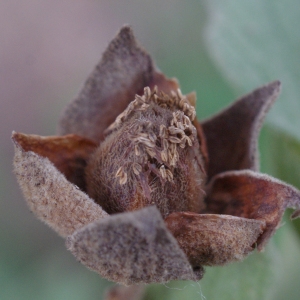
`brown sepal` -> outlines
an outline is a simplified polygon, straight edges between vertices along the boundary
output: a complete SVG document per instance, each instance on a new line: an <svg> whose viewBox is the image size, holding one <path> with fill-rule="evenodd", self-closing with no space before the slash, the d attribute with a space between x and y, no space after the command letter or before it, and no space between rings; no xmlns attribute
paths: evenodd
<svg viewBox="0 0 300 300"><path fill-rule="evenodd" d="M144 87L149 86L152 90L156 85L159 90L171 95L171 91L177 91L179 85L176 79L168 79L160 72L155 69L154 64L150 56L143 48L139 46L134 36L132 29L128 26L124 26L110 44L104 53L101 60L89 77L86 82L78 97L69 104L65 110L61 118L59 128L59 133L63 135L73 133L88 137L98 142L104 139L104 131L127 106L135 98L135 94L142 94ZM194 99L193 95L189 95L190 99Z"/></svg>
<svg viewBox="0 0 300 300"><path fill-rule="evenodd" d="M248 253L254 249L254 244L261 233L265 225L265 221L253 220L225 215L199 214L188 212L177 212L169 215L165 220L166 225L176 239L178 243L185 253L194 269L198 268L204 265L212 266L217 265L223 265L230 262L243 259Z"/></svg>
<svg viewBox="0 0 300 300"><path fill-rule="evenodd" d="M300 191L293 187L270 176L248 170L231 171L220 174L213 178L207 190L207 209L209 213L233 215L250 219L261 220L266 222L266 226L262 234L257 241L258 249L261 251L269 239L278 227L284 212L287 207L297 209L292 216L292 218L299 217L300 207Z"/></svg>
<svg viewBox="0 0 300 300"><path fill-rule="evenodd" d="M279 94L281 85L279 81L275 81L257 89L233 103L232 105L218 114L207 120L202 123L204 132L206 138L209 156L209 160L208 177L210 178L217 174L225 171L234 170L250 169L258 172L258 166L257 143L259 133L262 123L267 112L274 102Z"/></svg>
<svg viewBox="0 0 300 300"><path fill-rule="evenodd" d="M68 180L76 185L85 192L86 186L84 172L88 159L92 152L96 149L97 145L96 143L86 138L72 134L73 135L59 136L52 136L46 137L35 135L30 135L14 132L12 137L22 148L26 152L31 151L43 157L47 157L55 166L59 171L65 175Z"/></svg>
<svg viewBox="0 0 300 300"><path fill-rule="evenodd" d="M72 234L76 229L80 228L89 223L102 218L108 217L108 214L97 204L76 186L66 179L66 178L53 164L48 158L43 157L32 151L28 151L26 143L21 139L15 138L19 135L15 134L13 139L15 146L14 171L20 186L30 208L35 215L51 227L62 236L66 236Z"/></svg>
<svg viewBox="0 0 300 300"><path fill-rule="evenodd" d="M79 261L102 276L115 282L127 285L142 283L167 282L171 280L198 280L202 278L204 269L200 268L194 272L185 255L178 245L175 239L167 229L159 211L156 207L152 206L134 212L124 213L113 215L109 218L90 224L77 231L72 235L68 237L66 243L67 247Z"/></svg>
<svg viewBox="0 0 300 300"><path fill-rule="evenodd" d="M153 80L154 67L150 56L137 43L130 27L124 26L110 44L104 53L101 60L89 77L78 97L68 105L61 118L60 123L59 132L63 135L73 133L88 137L96 141L101 141L104 137L104 131L127 106L139 92L143 92L143 88L149 85Z"/></svg>

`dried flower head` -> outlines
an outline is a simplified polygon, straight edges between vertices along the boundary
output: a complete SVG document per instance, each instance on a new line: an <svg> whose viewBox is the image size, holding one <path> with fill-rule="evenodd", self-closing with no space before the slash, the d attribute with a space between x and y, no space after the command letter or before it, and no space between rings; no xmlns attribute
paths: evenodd
<svg viewBox="0 0 300 300"><path fill-rule="evenodd" d="M87 192L107 213L113 213L137 210L155 204L164 218L172 212L185 211L200 212L204 207L204 188L206 180L206 175L204 169L204 160L199 147L196 128L192 123L195 118L195 109L179 91L173 92L169 95L146 87L142 96L136 95L135 99L127 107L106 130L107 138L101 143L90 157L86 170Z"/></svg>
<svg viewBox="0 0 300 300"><path fill-rule="evenodd" d="M300 216L300 192L293 187L269 176L258 173L257 140L264 116L279 94L281 84L276 81L261 87L238 100L229 107L211 118L200 123L196 120L195 105L195 94L182 95L176 80L167 78L157 71L149 55L137 45L131 29L125 25L110 44L79 95L65 110L61 119L58 136L47 137L12 133L16 151L14 163L17 178L30 208L34 213L66 239L67 248L85 265L110 280L127 285L139 283L164 282L177 279L199 280L203 275L203 266L223 265L243 258L256 248L260 251L278 227L282 216L287 207L297 208L291 218Z"/></svg>

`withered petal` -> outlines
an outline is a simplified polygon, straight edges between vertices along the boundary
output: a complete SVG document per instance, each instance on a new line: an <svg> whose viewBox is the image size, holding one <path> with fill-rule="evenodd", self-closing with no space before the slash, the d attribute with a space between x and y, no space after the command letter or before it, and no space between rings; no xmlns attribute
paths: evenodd
<svg viewBox="0 0 300 300"><path fill-rule="evenodd" d="M84 171L89 157L96 148L97 144L89 139L72 134L73 135L59 136L52 136L46 137L35 135L28 135L26 134L13 132L12 138L20 145L25 152L31 151L43 157L47 157L55 166L59 171L65 175L68 180L76 185L85 192L86 187Z"/></svg>
<svg viewBox="0 0 300 300"><path fill-rule="evenodd" d="M156 207L152 206L133 212L118 214L106 219L92 223L77 231L72 235L68 237L66 243L67 247L79 261L102 276L110 280L123 284L128 285L140 283L166 282L172 280L199 280L203 275L203 269L201 268L194 272L185 255L178 245L175 239L167 229L161 216Z"/></svg>
<svg viewBox="0 0 300 300"><path fill-rule="evenodd" d="M152 82L154 69L151 58L137 43L130 27L124 26L110 44L104 53L101 60L89 77L78 97L68 105L61 118L59 130L61 135L72 133L78 134L99 141L103 139L103 132L127 106L134 98L135 94L142 92L144 87L149 85Z"/></svg>
<svg viewBox="0 0 300 300"><path fill-rule="evenodd" d="M259 169L258 163L257 146L257 142L260 129L265 116L267 112L277 98L280 91L281 84L278 80L257 89L233 103L232 105L218 114L207 120L202 123L208 149L209 158L208 178L225 171L234 170L250 169L256 171Z"/></svg>
<svg viewBox="0 0 300 300"><path fill-rule="evenodd" d="M199 214L188 212L177 212L169 215L165 220L166 225L176 239L178 243L187 256L191 264L195 268L202 265L214 266L226 264L230 262L243 259L248 253L254 249L254 244L266 225L264 221L243 218L225 215L203 214Z"/></svg>
<svg viewBox="0 0 300 300"><path fill-rule="evenodd" d="M14 169L17 179L29 206L36 216L51 227L62 236L66 236L72 234L76 229L80 228L89 223L109 216L104 210L76 186L67 180L65 176L47 159L31 151L22 148L22 144L17 139L13 139L15 146Z"/></svg>
<svg viewBox="0 0 300 300"><path fill-rule="evenodd" d="M300 208L300 192L294 187L269 176L264 174L258 173L248 170L242 170L240 171L230 171L222 173L214 177L208 187L207 194L207 208L208 212L213 213L230 215L258 220L262 220L266 222L266 227L257 242L259 251L262 249L278 227L281 219L286 208L292 208L297 209L292 216L293 219L299 216Z"/></svg>

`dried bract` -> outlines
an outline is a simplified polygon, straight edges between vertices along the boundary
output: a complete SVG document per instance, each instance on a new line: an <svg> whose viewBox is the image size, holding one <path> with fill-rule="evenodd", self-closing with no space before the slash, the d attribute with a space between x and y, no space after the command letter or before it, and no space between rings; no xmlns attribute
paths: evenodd
<svg viewBox="0 0 300 300"><path fill-rule="evenodd" d="M73 235L67 238L67 248L84 264L104 277L110 280L128 285L140 282L148 283L155 282L165 282L178 279L195 280L201 279L203 275L203 269L201 268L194 273L186 257L178 245L175 239L172 235L166 228L163 220L158 210L154 207L138 210L140 211L114 215L102 221L92 223L74 232Z"/></svg>
<svg viewBox="0 0 300 300"><path fill-rule="evenodd" d="M280 82L276 81L261 87L238 100L215 116L201 123L197 121L195 108L196 98L195 93L183 95L176 80L167 78L156 69L149 55L137 43L130 28L125 25L104 53L102 59L88 79L78 97L68 105L62 116L59 128L60 136L46 137L13 133L15 152L14 168L19 183L30 208L36 215L66 239L66 246L81 263L108 279L126 285L174 280L200 280L203 275L203 266L222 265L242 259L255 249L261 250L279 226L286 207L297 209L291 217L300 216L300 192L295 188L271 177L258 172L257 139L264 117L280 92ZM107 294L108 299L115 299L119 295L139 291L139 289L113 291Z"/></svg>

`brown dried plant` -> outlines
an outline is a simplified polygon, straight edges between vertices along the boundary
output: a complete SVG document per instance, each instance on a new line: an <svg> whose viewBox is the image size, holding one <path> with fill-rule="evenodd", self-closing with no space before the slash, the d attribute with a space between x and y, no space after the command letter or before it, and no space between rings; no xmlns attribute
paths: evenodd
<svg viewBox="0 0 300 300"><path fill-rule="evenodd" d="M124 26L104 53L102 59L88 79L78 97L68 105L62 116L59 126L59 135L48 137L13 133L15 148L15 173L30 208L37 216L65 238L67 247L79 261L105 278L126 285L141 283L164 282L180 279L187 280L200 280L203 275L203 266L223 265L234 261L241 260L257 247L260 252L278 227L286 207L300 208L300 192L293 187L269 176L258 172L257 139L265 114L278 96L281 84L276 81L261 87L238 100L229 107L211 118L199 123L196 118L195 107L196 98L194 93L182 95L176 80L167 78L156 69L150 57L137 43L130 28ZM299 217L299 209L291 217Z"/></svg>

